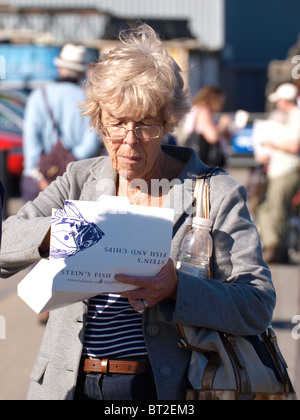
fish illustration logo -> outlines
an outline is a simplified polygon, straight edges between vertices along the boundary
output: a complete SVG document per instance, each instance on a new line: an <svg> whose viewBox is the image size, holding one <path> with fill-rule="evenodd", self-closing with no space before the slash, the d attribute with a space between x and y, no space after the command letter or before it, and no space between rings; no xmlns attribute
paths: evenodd
<svg viewBox="0 0 300 420"><path fill-rule="evenodd" d="M97 244L106 234L95 224L87 221L80 212L74 203L67 201L66 200L64 210L56 210L52 218L52 225L50 253L50 258L54 259L71 257Z"/></svg>

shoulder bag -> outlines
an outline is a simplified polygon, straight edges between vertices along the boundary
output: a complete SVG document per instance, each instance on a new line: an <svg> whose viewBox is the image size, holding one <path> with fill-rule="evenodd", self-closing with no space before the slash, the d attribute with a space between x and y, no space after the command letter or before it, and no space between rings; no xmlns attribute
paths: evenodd
<svg viewBox="0 0 300 420"><path fill-rule="evenodd" d="M220 143L210 144L205 138L202 134L199 134L194 131L186 141L186 146L190 147L194 149L198 156L204 164L210 167L223 167L226 163L226 157L224 152Z"/></svg>
<svg viewBox="0 0 300 420"><path fill-rule="evenodd" d="M230 335L220 331L216 331L179 324L177 328L180 336L179 346L187 351L191 352L191 358L189 370L189 381L191 385L186 391L186 400L297 400L287 369L287 365L279 348L276 335L272 327L268 328L266 332L257 336L246 337ZM208 176L197 181L195 192L197 217L210 218L209 193L209 187Z"/></svg>

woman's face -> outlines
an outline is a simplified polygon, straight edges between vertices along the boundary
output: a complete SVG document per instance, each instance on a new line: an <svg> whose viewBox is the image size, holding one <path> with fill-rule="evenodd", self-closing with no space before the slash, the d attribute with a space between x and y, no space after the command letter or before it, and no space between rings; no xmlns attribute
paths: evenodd
<svg viewBox="0 0 300 420"><path fill-rule="evenodd" d="M102 136L114 169L119 173L126 172L128 180L137 179L145 179L153 170L157 161L158 156L161 149L161 141L163 136L164 130L162 129L159 134L159 137L154 139L139 139L133 131L129 131L123 141L116 142L108 139ZM137 127L154 126L163 127L164 122L158 117L156 118L149 116L140 121L135 121L131 118L127 117L123 118L117 118L110 112L103 110L101 117L101 127L113 126L114 127L124 127L129 130L133 130Z"/></svg>
<svg viewBox="0 0 300 420"><path fill-rule="evenodd" d="M220 95L216 97L212 103L212 111L215 112L221 112L223 109L225 105L226 101L226 95Z"/></svg>

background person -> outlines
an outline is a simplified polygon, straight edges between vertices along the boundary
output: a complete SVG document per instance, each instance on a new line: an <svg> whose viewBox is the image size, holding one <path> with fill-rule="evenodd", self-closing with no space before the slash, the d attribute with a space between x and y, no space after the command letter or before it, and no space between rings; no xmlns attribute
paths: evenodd
<svg viewBox="0 0 300 420"><path fill-rule="evenodd" d="M39 88L32 92L28 99L25 110L24 133L24 171L21 185L22 195L25 202L33 200L39 192L47 187L49 183L39 170L40 158L43 152L50 153L53 147L58 142L58 135L64 147L72 152L75 158L79 160L96 156L100 148L99 140L97 134L90 131L88 119L81 117L78 105L85 98L81 83L90 65L91 56L87 48L79 45L67 44L62 49L59 56L53 61L58 68L59 80L44 87L44 91ZM56 127L55 129L50 112L52 112Z"/></svg>
<svg viewBox="0 0 300 420"><path fill-rule="evenodd" d="M215 86L208 86L201 89L195 97L193 101L193 107L191 112L188 116L184 127L184 131L188 136L192 136L187 141L187 145L193 147L202 161L208 166L218 166L222 167L226 166L226 162L228 153L228 140L231 136L230 128L233 122L230 116L225 114L216 122L214 113L219 113L223 110L226 100L226 95L222 88Z"/></svg>

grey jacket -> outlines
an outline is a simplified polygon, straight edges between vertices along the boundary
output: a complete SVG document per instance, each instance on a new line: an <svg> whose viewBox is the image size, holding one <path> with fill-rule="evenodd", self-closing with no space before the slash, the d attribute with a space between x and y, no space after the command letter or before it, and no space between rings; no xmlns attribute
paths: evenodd
<svg viewBox="0 0 300 420"><path fill-rule="evenodd" d="M198 279L179 273L178 296L176 301L167 300L145 311L143 315L143 326L144 336L157 387L159 400L180 400L184 397L190 353L179 348L176 323L180 323L218 330L237 335L254 335L264 331L271 321L275 303L275 295L270 272L263 260L258 233L250 218L246 203L246 190L223 171L211 178L211 218L213 222L213 236L214 246L213 263L214 279ZM111 166L109 158L101 157L69 164L66 174L55 182L33 202L27 203L16 216L12 216L4 223L3 236L3 246L0 258L2 276L9 276L41 259L38 249L50 226L52 208L62 208L66 199L95 201L102 194L115 195L116 174ZM73 399L84 339L88 302L84 302L51 312L41 348L31 375L32 381L28 399L54 400ZM181 242L190 224L193 204L193 175L198 175L207 169L191 149L166 147L166 152L186 162L186 166L180 177L181 183L177 182L170 192L165 205L175 209L174 232L171 254L171 258L176 261Z"/></svg>

